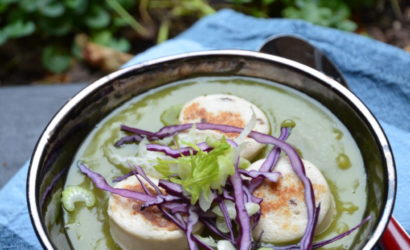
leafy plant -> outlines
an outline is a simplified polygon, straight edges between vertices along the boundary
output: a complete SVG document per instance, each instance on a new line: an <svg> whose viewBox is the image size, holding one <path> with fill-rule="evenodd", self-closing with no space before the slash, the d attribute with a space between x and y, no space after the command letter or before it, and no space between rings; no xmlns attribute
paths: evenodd
<svg viewBox="0 0 410 250"><path fill-rule="evenodd" d="M82 57L80 49L73 40L77 34L83 33L90 37L91 41L124 52L131 51L131 42L142 38L154 42L161 42L189 27L192 23L202 17L213 13L218 9L229 7L256 17L282 17L306 20L315 24L336 28L348 31L354 31L357 27L356 23L351 20L351 9L357 10L363 7L368 8L375 5L377 0L225 0L220 1L200 0L48 0L0 0L0 47L13 40L33 36L38 43L43 45L42 60L44 67L51 72L58 73L65 72L70 66L74 58ZM22 53L28 52L29 47L21 49Z"/></svg>
<svg viewBox="0 0 410 250"><path fill-rule="evenodd" d="M354 22L350 20L351 13L350 6L346 0L261 0L257 1L243 0L227 0L227 2L232 3L235 9L257 17L265 17L278 16L295 19L300 19L319 25L336 28L348 31L353 31L358 27ZM368 4L374 0L361 0L363 1L355 1L355 6L360 6L360 2Z"/></svg>
<svg viewBox="0 0 410 250"><path fill-rule="evenodd" d="M284 0L287 6L283 9L282 13L283 17L297 19L302 19L318 25L333 27L343 30L350 31L354 31L357 27L356 23L350 20L349 19L351 14L348 5L344 1L340 0L319 0L315 1L309 0Z"/></svg>
<svg viewBox="0 0 410 250"><path fill-rule="evenodd" d="M206 0L176 0L172 1L156 0L150 0L146 7L146 12L153 12L162 11L162 13L167 13L166 15L162 16L159 21L159 25L157 37L157 42L160 43L168 39L170 32L171 27L169 26L173 22L178 22L178 20L182 20L186 17L194 17L196 20L204 16L215 13L215 9L209 5Z"/></svg>
<svg viewBox="0 0 410 250"><path fill-rule="evenodd" d="M138 31L142 36L148 33L146 30L133 19L127 19L123 17L129 12L126 12L135 6L135 1L131 0L108 0L104 1L90 0L0 0L0 46L11 40L33 35L37 36L45 45L43 49L42 61L45 68L54 73L60 73L66 71L70 65L73 56L70 49L73 45L74 35L78 33L83 33L90 34L92 41L123 51L127 51L131 48L128 40L124 38L116 38L116 36L122 28L129 26L133 27L139 25Z"/></svg>

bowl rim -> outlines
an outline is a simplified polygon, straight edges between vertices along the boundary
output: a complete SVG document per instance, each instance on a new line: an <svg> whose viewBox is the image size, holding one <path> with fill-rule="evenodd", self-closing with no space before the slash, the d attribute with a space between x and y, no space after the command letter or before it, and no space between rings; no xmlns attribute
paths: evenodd
<svg viewBox="0 0 410 250"><path fill-rule="evenodd" d="M363 248L365 250L370 250L374 247L386 228L393 210L396 193L397 183L397 178L392 150L384 131L376 118L363 102L352 92L341 84L321 72L295 61L281 57L260 52L252 51L231 49L233 50L212 50L186 53L158 58L139 63L120 69L105 76L93 82L84 88L67 101L52 118L43 131L37 142L31 157L27 176L26 189L26 195L29 213L32 225L36 234L44 248L49 249L54 249L53 245L50 240L45 230L45 227L40 218L40 214L38 194L36 190L37 175L43 155L45 149L51 134L53 134L54 129L61 121L76 105L90 94L100 87L121 76L151 65L161 64L190 58L212 56L236 56L248 58L259 59L280 64L292 69L311 76L327 84L340 96L352 104L355 109L366 122L373 131L375 138L381 149L387 168L386 204L383 210L379 221L374 231L369 240Z"/></svg>

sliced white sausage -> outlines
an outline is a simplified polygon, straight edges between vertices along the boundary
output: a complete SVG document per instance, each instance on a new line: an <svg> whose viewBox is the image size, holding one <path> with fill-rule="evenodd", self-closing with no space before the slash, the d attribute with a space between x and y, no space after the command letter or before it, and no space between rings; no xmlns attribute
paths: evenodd
<svg viewBox="0 0 410 250"><path fill-rule="evenodd" d="M304 186L294 172L287 157L282 157L278 162L274 170L279 172L283 175L278 183L274 183L265 181L254 193L255 196L262 198L261 209L262 214L259 222L253 232L254 238L259 238L262 233L262 242L283 243L294 241L300 239L304 234L307 223L307 214L306 205L304 199ZM326 180L318 168L308 161L303 160L306 172L312 183L314 191L316 206L320 203L320 212L316 229L315 234L318 234L326 230L332 222L336 213L335 204L333 196ZM258 170L264 161L264 159L254 162L248 169Z"/></svg>
<svg viewBox="0 0 410 250"><path fill-rule="evenodd" d="M243 128L250 120L254 111L256 118L256 124L253 130L263 133L270 133L270 127L266 115L255 105L237 96L224 94L214 94L212 95L207 95L199 96L188 102L184 105L180 113L179 119L180 123L194 123L205 122L209 123L230 125ZM253 159L264 146L263 144L260 144L250 138L245 139L246 144L241 153L241 155L249 160ZM223 134L221 133L207 130L197 132L196 137L203 139L208 136L218 138ZM182 140L188 140L192 143L188 134L181 134ZM226 134L224 135L231 139L236 138L239 134Z"/></svg>
<svg viewBox="0 0 410 250"><path fill-rule="evenodd" d="M116 195L111 195L109 199L108 209L108 213L110 220L110 228L111 234L114 240L122 249L149 250L178 249L189 249L187 241L184 233L171 221L164 217L163 213L156 207L145 208L142 212L140 208L143 203ZM116 188L120 188L143 192L141 185L134 175L114 185ZM159 182L153 179L154 183ZM147 188L150 185L145 184Z"/></svg>

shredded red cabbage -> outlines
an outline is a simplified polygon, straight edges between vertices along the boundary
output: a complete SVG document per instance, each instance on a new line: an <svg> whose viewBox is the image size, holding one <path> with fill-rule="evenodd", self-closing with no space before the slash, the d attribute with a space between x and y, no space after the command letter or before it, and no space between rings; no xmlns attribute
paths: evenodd
<svg viewBox="0 0 410 250"><path fill-rule="evenodd" d="M169 209L171 213L175 214L176 213L187 213L190 206L189 203L182 203L179 201L175 202L168 202L162 205L164 208Z"/></svg>
<svg viewBox="0 0 410 250"><path fill-rule="evenodd" d="M130 127L125 125L121 125L121 130L131 133L140 135L141 136L149 138L151 140L157 140L156 134L152 132L136 128Z"/></svg>
<svg viewBox="0 0 410 250"><path fill-rule="evenodd" d="M43 193L40 200L40 207L43 208L48 197L50 196L51 192L53 189L66 173L67 172L69 168L64 168L56 174L53 178L51 182L47 187Z"/></svg>
<svg viewBox="0 0 410 250"><path fill-rule="evenodd" d="M247 212L245 204L249 202L260 204L263 200L254 196L253 191L266 179L276 182L280 177L280 173L271 171L277 163L281 150L286 153L294 171L304 185L304 192L307 209L308 222L304 235L298 244L286 246L271 246L275 249L310 249L320 247L333 242L348 235L368 221L371 217L368 217L357 226L344 233L325 241L314 243L312 241L321 206L315 207L315 199L311 182L306 175L303 163L295 150L284 141L288 138L291 128L282 128L280 138L252 131L247 136L260 143L275 145L266 160L258 171L254 170L248 171L239 169L239 156L235 162L235 171L226 184L224 191L218 194L213 191L212 200L219 206L229 230L229 234L221 232L216 226L216 215L209 211L202 211L198 204L192 206L181 185L161 179L157 186L146 176L142 168L138 166L132 172L114 179L114 181L120 181L134 174L144 188L144 193L110 187L102 176L92 171L82 164L79 167L81 172L88 176L97 187L115 194L144 202L143 208L151 206L157 206L169 220L173 221L186 235L190 249L198 249L198 245L205 249L213 249L193 234L193 229L196 223L200 222L212 232L221 238L229 241L239 250L249 250L252 246L252 237L251 233L252 227L256 225L261 215L260 211L250 217ZM193 127L200 130L216 130L226 133L241 133L243 129L234 126L204 123L184 124L164 127L157 132L151 132L122 125L121 130L132 134L122 138L114 145L119 146L125 143L142 141L145 137L150 141L160 140ZM197 153L193 148L187 147L176 150L160 144L148 144L146 150L162 152L172 157L177 158L183 155L189 155ZM232 223L224 201L231 201L235 202L236 218L236 227ZM151 194L142 182L140 176L155 189L155 194ZM197 146L204 151L213 150L205 143L201 143ZM241 179L241 175L251 177L250 181ZM235 142L227 140L233 147L238 146ZM166 194L162 194L160 187L164 190ZM238 236L233 235L238 230Z"/></svg>
<svg viewBox="0 0 410 250"><path fill-rule="evenodd" d="M131 176L134 175L133 171L131 171L129 172L124 175L116 177L113 179L112 178L112 182L119 182L126 179Z"/></svg>
<svg viewBox="0 0 410 250"><path fill-rule="evenodd" d="M151 195L151 193L145 185L140 176L136 175L135 175L140 184L142 188L145 193L145 194L150 195Z"/></svg>
<svg viewBox="0 0 410 250"><path fill-rule="evenodd" d="M176 183L171 182L166 180L160 179L158 185L163 188L164 188L167 193L175 195L184 196L183 191L183 190L182 186Z"/></svg>
<svg viewBox="0 0 410 250"><path fill-rule="evenodd" d="M223 198L227 200L234 201L234 197L230 194L229 193L228 191L224 190L222 196L223 194Z"/></svg>
<svg viewBox="0 0 410 250"><path fill-rule="evenodd" d="M235 203L236 213L237 211L236 220L240 226L239 231L239 237L237 241L237 248L240 250L249 250L251 246L252 240L251 232L250 219L246 210L243 189L242 180L239 173L239 156L235 163L235 173L229 178L233 188Z"/></svg>
<svg viewBox="0 0 410 250"><path fill-rule="evenodd" d="M372 219L372 215L369 215L362 221L357 225L347 231L332 238L319 242L313 244L313 248L319 248L334 242L345 237L349 235L366 223L370 220Z"/></svg>
<svg viewBox="0 0 410 250"><path fill-rule="evenodd" d="M279 159L281 149L277 147L274 147L268 155L266 159L260 168L260 171L263 172L268 172L272 171L276 164ZM281 128L281 133L279 137L279 140L285 141L289 136L290 134L290 128L286 127L282 127L284 128Z"/></svg>
<svg viewBox="0 0 410 250"><path fill-rule="evenodd" d="M223 239L228 240L230 240L230 238L228 234L222 232L217 228L216 223L215 221L209 218L204 218L200 217L200 222L204 224L208 229L216 235Z"/></svg>
<svg viewBox="0 0 410 250"><path fill-rule="evenodd" d="M122 138L114 144L114 146L119 147L123 145L123 144L130 143L139 142L143 140L143 137L137 134L138 135L134 135L126 136Z"/></svg>
<svg viewBox="0 0 410 250"><path fill-rule="evenodd" d="M139 175L144 178L144 180L150 184L154 189L157 193L158 194L162 194L160 190L157 185L152 182L150 178L148 178L143 170L140 166L136 166L134 172L134 174Z"/></svg>
<svg viewBox="0 0 410 250"><path fill-rule="evenodd" d="M235 238L233 232L233 228L232 224L228 211L226 207L226 205L223 199L217 199L218 205L224 217L225 221L226 224L229 230L230 238L230 240L232 244L235 244Z"/></svg>
<svg viewBox="0 0 410 250"><path fill-rule="evenodd" d="M254 178L262 177L267 179L272 182L277 182L281 176L281 173L279 172L264 172L255 170L251 170L249 171L241 169L241 170L238 171L243 175Z"/></svg>
<svg viewBox="0 0 410 250"><path fill-rule="evenodd" d="M358 224L347 231L331 238L329 239L318 242L312 244L312 248L315 249L325 246L343 238L351 234L370 220L372 219L372 215L369 215ZM269 244L267 244L263 247L270 248L271 248L275 250L293 250L299 249L301 248L297 245L278 246L274 246Z"/></svg>
<svg viewBox="0 0 410 250"><path fill-rule="evenodd" d="M103 176L95 172L94 172L88 168L83 164L79 164L78 166L81 172L89 177L97 188L107 191L111 193L119 195L123 197L141 201L148 202L157 202L160 200L156 197L145 194L138 192L125 189L120 189L111 187L106 181Z"/></svg>
<svg viewBox="0 0 410 250"><path fill-rule="evenodd" d="M197 223L199 218L198 214L195 211L194 207L190 207L189 212L189 214L187 224L186 236L188 241L188 244L190 248L190 250L197 250L198 248L192 236L193 228Z"/></svg>
<svg viewBox="0 0 410 250"><path fill-rule="evenodd" d="M315 206L315 199L311 182L306 175L304 165L295 149L284 141L269 135L254 131L251 131L247 136L258 142L264 144L271 144L276 146L286 153L291 163L291 165L295 173L303 184L305 192L304 193L305 201L307 209L308 225L312 224L314 220ZM151 133L146 137L162 139L174 135L179 132L192 128L192 126L200 130L215 130L227 133L239 133L244 129L228 125L204 123L197 123L195 124L185 124L168 126L164 127L155 133ZM311 248L314 232L308 226L300 242L300 247L302 250ZM133 132L127 127L129 132L144 135L136 130ZM247 243L247 240L242 240L246 243ZM246 226L246 222L245 224L240 226Z"/></svg>
<svg viewBox="0 0 410 250"><path fill-rule="evenodd" d="M267 157L266 159L261 166L259 170L259 171L264 172L271 172L276 165L279 159L281 151L281 149L277 147L274 147L270 152ZM264 180L264 176L260 176L251 180L249 184L249 188L252 193L262 184ZM287 127L283 127L282 129L281 127L281 133L279 139L283 141L287 139L290 134L291 129Z"/></svg>
<svg viewBox="0 0 410 250"><path fill-rule="evenodd" d="M191 147L185 147L178 149L173 149L170 147L165 145L155 144L147 144L146 148L149 152L150 151L162 152L169 156L174 158L178 158L182 156L187 156L198 153L198 152ZM212 147L209 146L204 142L196 145L203 151L208 152L212 150Z"/></svg>

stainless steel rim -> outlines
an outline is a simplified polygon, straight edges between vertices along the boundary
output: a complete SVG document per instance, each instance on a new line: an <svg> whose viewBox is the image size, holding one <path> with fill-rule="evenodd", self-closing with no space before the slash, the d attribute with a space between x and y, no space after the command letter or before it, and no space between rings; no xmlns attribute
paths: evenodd
<svg viewBox="0 0 410 250"><path fill-rule="evenodd" d="M188 53L151 60L146 62L127 67L112 73L94 82L83 89L65 104L52 119L46 127L37 143L30 162L27 180L27 198L30 217L35 230L43 246L48 249L54 249L46 233L44 225L41 221L39 207L38 195L36 191L37 174L43 153L49 139L55 128L60 122L70 111L74 107L91 93L101 86L122 75L147 66L191 57L220 56L238 56L255 58L270 61L284 65L312 76L328 84L340 95L347 100L352 103L365 119L372 129L382 149L387 167L387 177L388 181L386 205L382 213L381 218L373 234L363 249L370 250L374 247L384 231L389 221L393 208L396 190L396 176L395 165L390 145L383 130L378 122L367 107L361 101L361 100L346 88L334 80L320 72L309 67L291 60L280 57L257 52L241 50L214 50Z"/></svg>

